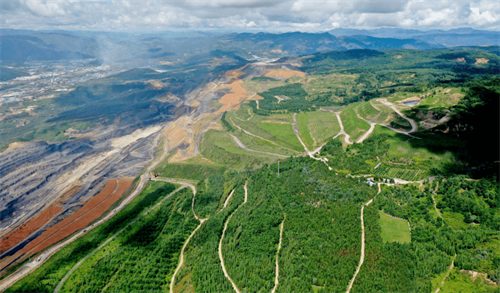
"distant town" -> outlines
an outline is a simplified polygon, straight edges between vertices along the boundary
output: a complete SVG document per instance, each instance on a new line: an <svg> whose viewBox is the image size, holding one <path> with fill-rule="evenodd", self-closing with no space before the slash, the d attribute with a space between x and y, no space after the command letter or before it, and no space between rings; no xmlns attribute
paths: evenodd
<svg viewBox="0 0 500 293"><path fill-rule="evenodd" d="M77 85L90 80L104 78L110 75L123 71L123 68L113 68L109 65L93 66L93 60L78 60L76 61L60 61L30 62L26 62L24 66L16 66L15 69L27 72L29 75L18 77L12 80L0 82L0 105L8 103L29 100L38 100L56 97L59 92L67 92L75 89Z"/></svg>

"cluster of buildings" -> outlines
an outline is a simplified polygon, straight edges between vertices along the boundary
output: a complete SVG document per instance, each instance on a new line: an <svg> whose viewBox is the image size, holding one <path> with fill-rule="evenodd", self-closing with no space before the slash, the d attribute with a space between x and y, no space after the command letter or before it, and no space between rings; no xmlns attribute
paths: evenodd
<svg viewBox="0 0 500 293"><path fill-rule="evenodd" d="M10 67L6 67L27 73L27 75L18 77L7 81L0 82L0 106L7 103L28 100L36 100L54 97L56 93L69 91L75 88L79 84L83 83L89 80L103 78L121 71L123 69L114 69L109 66L92 66L90 60L66 60L62 61L26 62L20 66Z"/></svg>

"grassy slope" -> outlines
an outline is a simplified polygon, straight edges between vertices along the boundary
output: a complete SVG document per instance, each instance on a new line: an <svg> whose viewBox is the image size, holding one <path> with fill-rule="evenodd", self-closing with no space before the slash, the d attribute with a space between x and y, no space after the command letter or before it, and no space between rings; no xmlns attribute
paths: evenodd
<svg viewBox="0 0 500 293"><path fill-rule="evenodd" d="M316 147L322 144L329 139L337 134L340 130L340 126L336 117L334 113L328 112L317 111L313 112L307 112L308 120L308 127L310 134L316 141Z"/></svg>
<svg viewBox="0 0 500 293"><path fill-rule="evenodd" d="M408 221L401 219L397 219L389 216L380 211L379 212L380 214L379 223L381 227L381 236L384 242L390 242L409 243L411 240L411 235L409 230Z"/></svg>
<svg viewBox="0 0 500 293"><path fill-rule="evenodd" d="M259 127L268 132L272 137L273 138L277 138L281 140L283 140L291 144L297 148L303 148L295 135L293 131L292 125L287 124L265 123L258 123Z"/></svg>
<svg viewBox="0 0 500 293"><path fill-rule="evenodd" d="M357 117L355 110L356 106L360 106L360 103L353 103L343 110L341 114L340 114L344 128L345 132L351 136L351 141L355 141L363 135L370 127L370 125L361 119Z"/></svg>
<svg viewBox="0 0 500 293"><path fill-rule="evenodd" d="M233 140L230 136L222 132L213 130L209 130L203 137L200 149L203 156L218 164L226 166L231 169L239 170L261 166L266 163L276 160L276 157L246 151L240 148Z"/></svg>
<svg viewBox="0 0 500 293"><path fill-rule="evenodd" d="M313 138L311 136L309 126L309 115L306 114L308 113L302 112L298 114L297 113L296 119L297 117L298 130L302 140L310 150L314 148L316 145L314 142Z"/></svg>

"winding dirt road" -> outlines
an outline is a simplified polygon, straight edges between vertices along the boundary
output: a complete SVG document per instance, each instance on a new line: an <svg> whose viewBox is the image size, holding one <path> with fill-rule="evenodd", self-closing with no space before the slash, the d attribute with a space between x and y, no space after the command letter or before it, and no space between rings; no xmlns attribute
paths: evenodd
<svg viewBox="0 0 500 293"><path fill-rule="evenodd" d="M371 135L374 129L377 124L376 122L367 120L362 117L359 113L358 110L358 106L356 106L355 111L357 115L357 117L370 124L370 126L369 130L362 135L356 142L357 143L361 143Z"/></svg>
<svg viewBox="0 0 500 293"><path fill-rule="evenodd" d="M193 191L192 207L192 211L194 216L200 223L190 235L186 240L181 250L181 253L179 259L179 263L177 267L172 276L170 283L170 288L169 286L170 293L173 293L173 289L175 282L175 278L178 273L184 262L184 252L191 239L202 225L209 218L202 219L198 216L196 214L194 210L194 206L196 193L196 189L194 185L193 184L185 183L185 185L190 187ZM169 179L167 179L163 179L163 181L174 183L177 181L167 180Z"/></svg>
<svg viewBox="0 0 500 293"><path fill-rule="evenodd" d="M344 135L345 135L344 141L348 144L353 144L350 140L350 135L349 135L345 132L344 127L341 120L339 113L340 112L334 112L336 116L339 123L341 129L337 135L334 137L336 137L343 134Z"/></svg>
<svg viewBox="0 0 500 293"><path fill-rule="evenodd" d="M364 211L364 207L369 205L373 202L373 198L366 203L367 204L362 205L361 210L361 217L360 215L362 231L361 240L361 252L360 259L359 263L346 291L346 293L349 293L352 288L354 282L356 277L358 274L364 261L365 253L365 236L364 217L363 219ZM379 182L378 186L378 190L377 195L381 192L381 186Z"/></svg>
<svg viewBox="0 0 500 293"><path fill-rule="evenodd" d="M288 158L289 156L273 153L269 152L261 151L250 149L240 141L237 137L230 133L228 133L239 147L244 150L247 151L252 152L269 155L274 156L282 157L284 158Z"/></svg>
<svg viewBox="0 0 500 293"><path fill-rule="evenodd" d="M395 105L389 102L385 99L380 99L379 101L383 104L389 107L394 111L401 117L406 120L411 124L412 128L411 130L405 132L408 133L412 133L418 130L418 124L412 119L408 117L397 109Z"/></svg>
<svg viewBox="0 0 500 293"><path fill-rule="evenodd" d="M294 113L293 116L293 125L292 123L294 133L306 152L311 158L312 156L311 152L310 152L305 144L302 140L299 134L298 127L298 125L296 117L297 113Z"/></svg>
<svg viewBox="0 0 500 293"><path fill-rule="evenodd" d="M227 228L227 226L230 220L236 211L247 202L248 198L247 184L246 182L244 186L245 194L245 198L243 203L230 215L226 221L219 244L218 251L218 253L222 269L225 276L231 283L234 290L238 293L240 293L240 292L237 286L227 272L224 261L222 253L222 244Z"/></svg>

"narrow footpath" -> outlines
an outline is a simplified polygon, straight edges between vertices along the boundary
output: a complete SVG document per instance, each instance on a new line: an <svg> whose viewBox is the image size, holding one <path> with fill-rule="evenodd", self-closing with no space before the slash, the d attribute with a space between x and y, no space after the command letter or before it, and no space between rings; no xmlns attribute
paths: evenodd
<svg viewBox="0 0 500 293"><path fill-rule="evenodd" d="M276 255L276 266L275 281L275 285L272 290L271 293L275 293L279 283L279 255L282 245L282 239L283 233L284 223L286 219L286 216L285 216L283 221L280 226L280 232L279 243Z"/></svg>
<svg viewBox="0 0 500 293"><path fill-rule="evenodd" d="M221 238L219 243L218 252L219 257L222 269L225 276L231 283L234 290L238 293L240 293L240 291L237 286L233 280L229 275L227 272L224 261L222 251L222 245L226 230L229 222L232 217L237 210L247 202L248 198L247 183L245 183L244 187L245 193L245 197L244 201L228 218L225 223Z"/></svg>
<svg viewBox="0 0 500 293"><path fill-rule="evenodd" d="M450 274L454 267L454 262L456 258L456 253L455 255L450 266L449 267L447 272L440 284L440 286L438 287L434 293L438 293L444 285L445 281Z"/></svg>

